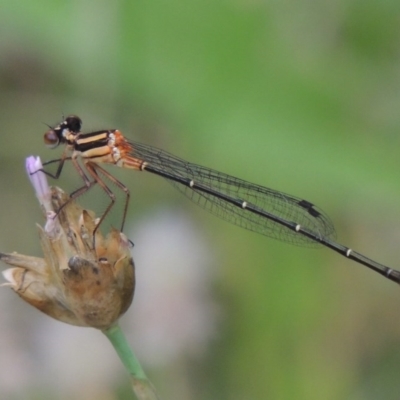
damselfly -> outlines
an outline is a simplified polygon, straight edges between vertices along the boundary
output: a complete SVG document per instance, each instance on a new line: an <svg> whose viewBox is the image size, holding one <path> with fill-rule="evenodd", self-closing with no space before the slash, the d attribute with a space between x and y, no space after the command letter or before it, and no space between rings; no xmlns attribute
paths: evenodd
<svg viewBox="0 0 400 400"><path fill-rule="evenodd" d="M238 178L186 161L157 148L129 140L117 129L105 130L88 133L81 133L82 120L78 117L71 115L58 125L44 133L44 141L49 147L54 148L61 144L67 145L60 159L50 161L44 165L58 161L58 167L55 175L43 170L48 175L54 178L59 178L66 160L71 160L84 182L83 186L71 194L71 198L77 198L96 184L100 185L109 197L111 201L96 226L96 231L116 201L115 195L105 182L104 177L115 183L126 195L121 230L123 230L129 202L129 190L111 174L99 165L109 164L124 168L148 172L165 178L194 202L215 215L232 223L255 232L293 244L306 246L323 245L354 261L363 265L400 284L400 272L378 263L347 247L336 242L334 226L326 214L310 202L275 190L247 182Z"/></svg>

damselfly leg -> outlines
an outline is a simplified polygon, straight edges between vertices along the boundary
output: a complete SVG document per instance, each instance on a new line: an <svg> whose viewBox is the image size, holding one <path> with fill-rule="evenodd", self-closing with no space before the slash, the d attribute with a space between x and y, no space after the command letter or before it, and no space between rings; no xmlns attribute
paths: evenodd
<svg viewBox="0 0 400 400"><path fill-rule="evenodd" d="M64 165L64 161L71 160L73 165L84 182L84 186L77 189L70 194L69 200L65 203L56 211L56 216L71 201L83 195L96 184L100 186L110 199L110 202L99 219L93 233L93 240L95 240L95 234L96 232L115 204L116 200L116 195L109 187L102 178L101 175L102 175L124 192L125 198L122 219L120 231L123 232L130 198L130 193L127 187L118 180L111 174L103 168L96 164L89 161L84 162L84 168L80 165L76 157L65 157L64 159L52 160L43 164L45 166L57 162L59 162L56 173L52 174L44 169L39 170L54 179L58 179L60 176ZM92 179L87 176L84 170L85 169L90 175Z"/></svg>

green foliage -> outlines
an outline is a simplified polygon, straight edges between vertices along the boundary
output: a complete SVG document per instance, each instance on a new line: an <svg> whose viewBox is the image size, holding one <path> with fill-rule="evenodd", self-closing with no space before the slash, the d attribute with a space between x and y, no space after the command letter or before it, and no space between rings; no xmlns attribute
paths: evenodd
<svg viewBox="0 0 400 400"><path fill-rule="evenodd" d="M3 226L17 226L13 231L0 231L1 248L29 251L25 245L34 234L35 204L22 168L24 157L32 152L48 159L55 156L41 144L42 121L51 124L59 121L62 114L75 113L83 117L85 130L117 127L133 139L155 145L187 159L313 201L333 217L340 241L383 263L395 266L398 259L399 171L400 86L398 77L400 64L399 3L395 1L271 1L247 0L71 2L55 1L2 1L0 17L0 89L3 144L0 148L1 218ZM221 300L223 316L219 335L192 381L194 398L237 399L397 399L400 387L395 370L400 361L399 344L398 289L395 285L325 250L297 249L235 228L195 210L194 215L210 235L213 252L218 254L216 293ZM140 177L140 197L135 191L135 205L131 205L130 217L134 219L164 201L180 201L167 186L155 186ZM136 189L134 173L119 172L119 178ZM77 183L75 174L66 174L63 187ZM180 204L192 210L184 198Z"/></svg>

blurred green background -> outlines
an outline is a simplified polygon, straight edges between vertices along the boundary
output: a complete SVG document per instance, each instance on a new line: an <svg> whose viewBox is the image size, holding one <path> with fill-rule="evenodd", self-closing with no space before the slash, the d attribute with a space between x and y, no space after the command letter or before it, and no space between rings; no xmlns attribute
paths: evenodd
<svg viewBox="0 0 400 400"><path fill-rule="evenodd" d="M312 201L330 215L337 229L339 241L384 264L399 268L400 191L398 146L400 142L400 3L394 0L282 1L239 0L165 1L1 1L0 8L0 111L2 130L0 152L0 250L41 255L34 223L43 221L24 170L24 158L32 153L48 160L60 154L46 149L41 141L46 125L58 123L65 114L76 113L84 120L84 131L118 127L129 138L159 147L188 160ZM175 204L189 214L198 230L207 238L211 269L215 270L209 289L218 309L216 332L198 357L182 354L179 360L155 367L144 365L163 399L356 399L398 399L400 395L400 316L398 312L400 292L394 283L325 249L317 250L290 246L231 226L198 209L166 184L128 171L117 171L117 175L134 193L128 217L131 225L160 207ZM97 352L97 348L76 348L69 336L62 338L36 327L48 320L4 288L0 291L0 399L63 399L66 395L57 382L80 366L82 383L75 390L76 399L130 399L128 379L111 350L97 364L114 364L119 375L101 395L88 388L99 384L85 365ZM48 360L58 356L38 342L44 341L76 355L76 365L63 363L40 380L37 375ZM81 183L73 170L67 170L58 184L72 189ZM98 346L110 347L97 331L85 330L88 340L99 336ZM52 327L73 333L84 331L51 320ZM135 324L126 331L128 338L135 338ZM66 377L63 384L68 388L74 384ZM156 242L148 251L158 252ZM173 252L183 253L178 243Z"/></svg>

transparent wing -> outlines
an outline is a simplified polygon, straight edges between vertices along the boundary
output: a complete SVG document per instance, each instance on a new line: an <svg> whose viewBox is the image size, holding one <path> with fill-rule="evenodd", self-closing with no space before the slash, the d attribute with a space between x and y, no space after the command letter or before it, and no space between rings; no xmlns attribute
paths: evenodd
<svg viewBox="0 0 400 400"><path fill-rule="evenodd" d="M191 180L217 192L245 202L258 208L306 228L319 237L335 237L335 231L334 227L328 216L321 210L309 202L293 196L245 181L229 175L198 165L188 162L164 151L147 145L129 141L131 148L130 156L145 161L156 171L163 172L176 177L182 178L188 183L185 185L166 178L176 188L201 207L219 217L243 228L262 234L266 236L297 245L315 247L319 244L307 237L299 234L272 220L252 212L251 207L242 208L214 195L187 185Z"/></svg>

